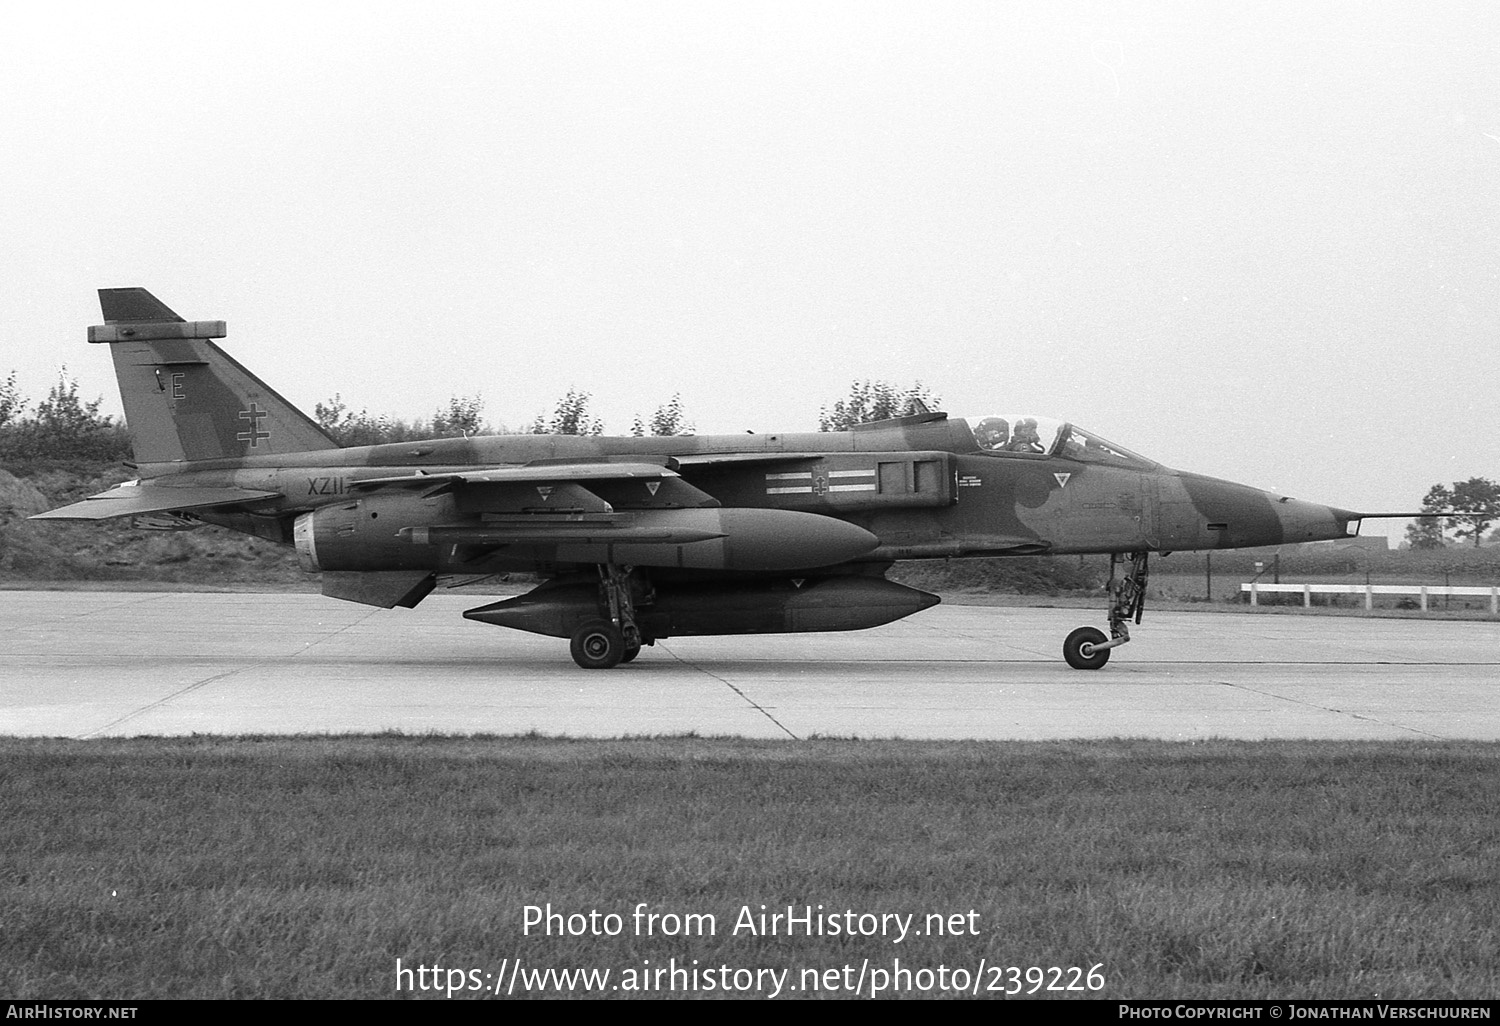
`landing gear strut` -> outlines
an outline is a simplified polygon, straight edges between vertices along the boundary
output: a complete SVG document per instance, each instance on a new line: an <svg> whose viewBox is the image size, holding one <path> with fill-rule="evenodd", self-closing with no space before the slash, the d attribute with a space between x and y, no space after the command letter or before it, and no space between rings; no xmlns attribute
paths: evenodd
<svg viewBox="0 0 1500 1026"><path fill-rule="evenodd" d="M635 659L644 644L653 643L642 635L636 620L636 590L641 589L644 602L649 602L649 587L633 567L602 563L598 568L601 597L601 610L607 617L585 623L576 630L571 638L570 651L576 663L585 669L606 669Z"/></svg>
<svg viewBox="0 0 1500 1026"><path fill-rule="evenodd" d="M1104 633L1093 627L1080 627L1069 634L1063 645L1064 656L1069 665L1077 669L1099 670L1108 661L1111 650L1130 641L1127 621L1141 622L1148 574L1148 552L1142 551L1129 554L1129 572L1122 576L1118 571L1123 557L1117 553L1111 555L1111 576L1107 587L1112 599L1109 614L1110 638L1106 640Z"/></svg>

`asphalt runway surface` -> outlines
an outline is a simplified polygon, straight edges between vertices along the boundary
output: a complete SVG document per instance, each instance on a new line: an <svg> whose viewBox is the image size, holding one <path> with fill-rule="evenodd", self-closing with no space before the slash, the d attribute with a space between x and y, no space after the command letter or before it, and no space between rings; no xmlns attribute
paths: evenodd
<svg viewBox="0 0 1500 1026"><path fill-rule="evenodd" d="M1072 671L1061 659L1061 640L1076 625L1103 622L1102 610L942 605L882 628L851 633L670 639L644 651L635 662L607 671L583 671L569 659L567 642L464 621L461 610L492 600L484 594L436 594L414 610L380 610L311 595L0 591L0 734L15 736L103 736L359 732L543 734L598 738L695 732L703 736L988 739L1144 738L1497 739L1500 729L1500 623L1261 613L1152 611L1102 671Z"/></svg>

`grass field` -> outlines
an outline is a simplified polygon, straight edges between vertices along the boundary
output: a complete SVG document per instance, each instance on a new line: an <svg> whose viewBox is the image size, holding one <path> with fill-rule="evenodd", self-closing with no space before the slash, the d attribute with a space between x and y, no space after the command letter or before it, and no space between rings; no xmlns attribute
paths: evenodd
<svg viewBox="0 0 1500 1026"><path fill-rule="evenodd" d="M943 995L963 986L1002 990L1103 982L1086 997L1350 998L1495 997L1500 978L1500 745L1482 744L1061 742L1057 743L773 742L691 738L613 741L384 737L271 739L1 740L0 993L10 997L397 997L398 976L417 997L518 978L535 992L585 994L582 981L533 980L536 969L610 969L611 997L674 986L720 996L726 984L769 996L778 977L733 971L781 971L780 996L844 995L861 972L866 995L884 972L888 995ZM753 916L812 906L816 916L910 914L908 935L838 936L786 936L734 929L744 908ZM525 928L527 906L548 907L584 928L582 937ZM648 935L631 914L640 904L660 916ZM1023 970L1078 967L1078 976Z"/></svg>

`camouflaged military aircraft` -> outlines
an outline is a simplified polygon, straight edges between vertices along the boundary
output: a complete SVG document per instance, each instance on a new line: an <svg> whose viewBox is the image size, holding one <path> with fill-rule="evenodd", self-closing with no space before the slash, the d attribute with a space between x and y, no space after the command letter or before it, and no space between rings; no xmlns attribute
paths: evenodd
<svg viewBox="0 0 1500 1026"><path fill-rule="evenodd" d="M1141 620L1151 552L1274 545L1357 535L1364 515L1167 468L1071 423L1024 415L987 416L971 421L932 411L830 433L654 437L499 435L342 448L312 421L209 340L226 336L224 321L185 321L143 288L99 290L106 324L89 328L89 341L110 346L140 478L32 519L93 521L127 516L143 527L186 530L208 522L295 547L303 569L320 574L324 595L382 607L414 607L444 578L474 578L519 571L537 572L546 582L524 595L467 610L469 619L571 640L571 655L582 668L609 668L636 658L642 647L672 636L854 630L885 624L930 607L939 597L885 579L896 559L1095 553L1111 555L1109 635L1086 625L1066 636L1063 656L1076 669L1099 669Z"/></svg>

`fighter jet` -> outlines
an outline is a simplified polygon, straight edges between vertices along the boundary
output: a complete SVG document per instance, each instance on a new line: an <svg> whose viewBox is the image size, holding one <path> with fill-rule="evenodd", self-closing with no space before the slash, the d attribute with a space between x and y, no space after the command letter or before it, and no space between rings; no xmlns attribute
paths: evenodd
<svg viewBox="0 0 1500 1026"><path fill-rule="evenodd" d="M134 444L136 480L31 519L91 521L128 516L155 527L190 528L207 522L295 547L302 569L320 575L324 595L386 608L416 606L440 580L521 572L538 573L545 581L529 593L467 610L467 619L567 639L579 667L605 669L633 660L644 647L675 636L856 630L882 625L935 605L939 597L885 579L895 560L1093 553L1111 555L1107 633L1088 625L1067 635L1062 654L1075 669L1100 669L1142 619L1150 553L1257 546L1342 538L1359 531L1362 514L1168 468L1069 422L1023 414L988 415L970 420L930 411L838 432L648 437L501 435L344 447L211 341L227 336L223 321L186 321L141 287L99 290L105 324L89 328L89 341L109 346Z"/></svg>

